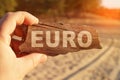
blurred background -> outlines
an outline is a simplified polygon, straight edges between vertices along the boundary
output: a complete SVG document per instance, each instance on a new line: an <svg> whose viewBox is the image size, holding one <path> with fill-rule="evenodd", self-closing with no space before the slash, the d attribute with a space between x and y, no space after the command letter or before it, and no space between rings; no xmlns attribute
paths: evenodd
<svg viewBox="0 0 120 80"><path fill-rule="evenodd" d="M90 26L95 28L97 31L99 35L100 42L102 46L102 49L96 49L81 51L65 54L67 55L59 55L55 57L48 57L48 61L45 63L40 65L26 76L24 80L120 80L120 0L0 0L0 17L1 17L6 13L10 11L26 11L36 16L41 20L39 21L50 21L57 22L70 23L71 23Z"/></svg>
<svg viewBox="0 0 120 80"><path fill-rule="evenodd" d="M116 1L110 0L91 0L93 1L87 0L68 0L70 1L66 0L34 0L36 1L32 0L0 0L0 16L4 15L6 12L11 11L18 11L22 10L27 11L33 14L38 16L43 15L56 16L73 17L82 17L80 16L84 13L94 13L95 15L99 15L103 16L107 18L111 18L118 19L120 18L119 13L120 13L120 9L119 9L120 7L119 2L120 4L119 0L114 0Z"/></svg>

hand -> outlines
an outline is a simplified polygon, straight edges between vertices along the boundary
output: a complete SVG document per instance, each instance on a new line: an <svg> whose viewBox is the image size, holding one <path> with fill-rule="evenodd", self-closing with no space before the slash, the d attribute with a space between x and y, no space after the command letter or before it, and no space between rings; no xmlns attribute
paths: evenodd
<svg viewBox="0 0 120 80"><path fill-rule="evenodd" d="M36 24L38 23L38 19L30 14L26 12L18 11L20 12L11 12L5 15L0 21L0 80L22 80L27 73L34 68L40 63L42 63L46 61L47 57L46 55L39 53L32 53L28 55L21 57L17 58L13 50L11 49L10 44L11 40L11 36L10 36L14 31L17 25L21 25L24 24L29 25Z"/></svg>

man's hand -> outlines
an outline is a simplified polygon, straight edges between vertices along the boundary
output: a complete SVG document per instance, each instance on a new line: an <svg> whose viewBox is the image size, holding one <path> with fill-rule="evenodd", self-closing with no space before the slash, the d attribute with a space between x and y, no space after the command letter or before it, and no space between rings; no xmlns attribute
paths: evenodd
<svg viewBox="0 0 120 80"><path fill-rule="evenodd" d="M0 80L22 80L26 74L40 63L42 63L46 61L47 57L46 55L39 53L32 53L28 55L18 58L16 56L14 52L11 48L10 45L11 39L11 35L14 31L17 25L21 25L24 24L29 25L36 24L38 23L38 19L30 14L29 13L20 11L21 12L11 12L6 14L0 21Z"/></svg>

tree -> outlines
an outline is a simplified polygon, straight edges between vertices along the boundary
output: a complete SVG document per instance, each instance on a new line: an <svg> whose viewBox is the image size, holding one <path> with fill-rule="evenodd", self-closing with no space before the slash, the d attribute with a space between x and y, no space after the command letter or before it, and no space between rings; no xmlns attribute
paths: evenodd
<svg viewBox="0 0 120 80"><path fill-rule="evenodd" d="M101 2L101 0L68 0L70 1L66 0L66 4L67 4L66 10L71 11L79 11L77 10L81 11L85 11L94 9L99 7Z"/></svg>
<svg viewBox="0 0 120 80"><path fill-rule="evenodd" d="M16 6L17 6L16 0L0 0L0 16L1 16L7 12L10 11L14 11Z"/></svg>
<svg viewBox="0 0 120 80"><path fill-rule="evenodd" d="M102 0L17 0L18 4L18 8L16 9L20 10L24 10L29 12L33 14L39 14L37 15L42 14L47 14L45 13L52 15L50 14L55 15L63 15L67 13L72 12L78 13L79 12L91 10L96 8L99 7L100 1Z"/></svg>

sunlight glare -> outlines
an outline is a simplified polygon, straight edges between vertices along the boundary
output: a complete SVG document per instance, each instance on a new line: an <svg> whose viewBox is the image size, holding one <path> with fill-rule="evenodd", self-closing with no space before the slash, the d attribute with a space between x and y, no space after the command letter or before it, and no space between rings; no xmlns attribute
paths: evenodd
<svg viewBox="0 0 120 80"><path fill-rule="evenodd" d="M107 7L105 8L116 9L120 9L120 0L102 0L102 6Z"/></svg>

